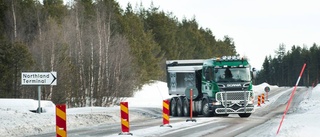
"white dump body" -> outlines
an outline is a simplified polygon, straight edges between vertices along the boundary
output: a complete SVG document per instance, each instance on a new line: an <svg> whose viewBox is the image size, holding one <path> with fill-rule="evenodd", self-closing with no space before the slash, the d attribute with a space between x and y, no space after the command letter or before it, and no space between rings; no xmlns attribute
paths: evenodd
<svg viewBox="0 0 320 137"><path fill-rule="evenodd" d="M188 87L196 87L198 78L196 76L196 72L200 70L202 70L202 66L204 61L204 59L200 59L198 60L170 60L166 61L167 71L167 83L170 95L184 95L185 93L185 89Z"/></svg>

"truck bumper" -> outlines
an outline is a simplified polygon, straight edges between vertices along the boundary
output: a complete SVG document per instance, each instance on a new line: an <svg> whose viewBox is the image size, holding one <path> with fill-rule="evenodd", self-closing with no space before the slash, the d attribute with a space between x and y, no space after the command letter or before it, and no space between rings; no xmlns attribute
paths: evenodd
<svg viewBox="0 0 320 137"><path fill-rule="evenodd" d="M236 104L234 104L234 105L226 107L226 109L224 106L220 105L216 106L217 105L211 107L213 108L209 110L211 110L216 114L232 114L247 113L253 113L254 111L254 105L247 105L246 107L240 106Z"/></svg>

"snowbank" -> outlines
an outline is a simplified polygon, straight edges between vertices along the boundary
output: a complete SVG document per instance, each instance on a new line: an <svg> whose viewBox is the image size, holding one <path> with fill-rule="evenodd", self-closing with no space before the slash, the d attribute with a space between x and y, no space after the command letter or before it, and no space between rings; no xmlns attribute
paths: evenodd
<svg viewBox="0 0 320 137"><path fill-rule="evenodd" d="M261 137L269 137L273 136L286 137L303 137L308 136L312 137L319 136L318 129L320 129L320 121L319 117L320 111L320 84L317 85L317 86L305 93L305 98L299 105L298 109L293 113L287 113L287 114L285 118L279 131L278 135L276 134L278 130L282 116L283 115L279 115L263 124L257 127L255 127L244 133L236 137L255 137L258 135Z"/></svg>
<svg viewBox="0 0 320 137"><path fill-rule="evenodd" d="M36 111L38 107L38 100L28 99L0 99L0 107L1 109L14 110L25 111L23 112L30 111ZM55 104L51 101L41 100L41 102L40 104L44 112L54 113L55 109Z"/></svg>
<svg viewBox="0 0 320 137"><path fill-rule="evenodd" d="M143 86L141 91L136 92L133 97L128 98L124 101L127 101L130 108L131 107L153 107L162 108L163 100L164 100L170 97L168 93L167 83L159 81L154 81L156 82L146 85Z"/></svg>
<svg viewBox="0 0 320 137"><path fill-rule="evenodd" d="M265 87L269 86L268 87L270 88L270 92L271 91L276 88L278 88L278 86L272 85L270 85L266 83L264 83L257 85L253 86L253 90L255 94L260 94L265 93Z"/></svg>

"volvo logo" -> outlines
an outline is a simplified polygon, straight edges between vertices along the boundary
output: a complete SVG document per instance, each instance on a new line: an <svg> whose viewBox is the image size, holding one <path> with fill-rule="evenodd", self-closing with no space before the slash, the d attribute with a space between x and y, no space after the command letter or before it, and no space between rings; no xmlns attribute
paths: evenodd
<svg viewBox="0 0 320 137"><path fill-rule="evenodd" d="M241 87L241 84L227 84L227 87Z"/></svg>

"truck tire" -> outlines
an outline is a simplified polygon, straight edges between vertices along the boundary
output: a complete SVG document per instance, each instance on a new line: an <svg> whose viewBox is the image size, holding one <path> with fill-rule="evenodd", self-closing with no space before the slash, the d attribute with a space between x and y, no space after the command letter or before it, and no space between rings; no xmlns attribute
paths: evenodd
<svg viewBox="0 0 320 137"><path fill-rule="evenodd" d="M190 109L189 100L186 98L184 98L184 100L183 105L184 103L183 108L184 116L187 117L191 116L190 115Z"/></svg>
<svg viewBox="0 0 320 137"><path fill-rule="evenodd" d="M206 116L204 117L208 117L212 116L211 112L209 110L209 105L207 100L205 98L202 103L202 115Z"/></svg>
<svg viewBox="0 0 320 137"><path fill-rule="evenodd" d="M170 115L173 116L177 116L177 106L176 99L174 98L172 98L170 102Z"/></svg>
<svg viewBox="0 0 320 137"><path fill-rule="evenodd" d="M242 118L246 118L250 116L252 114L250 113L239 113L238 115Z"/></svg>
<svg viewBox="0 0 320 137"><path fill-rule="evenodd" d="M177 116L181 117L181 115L182 117L184 113L183 110L183 97L178 97L177 100Z"/></svg>

